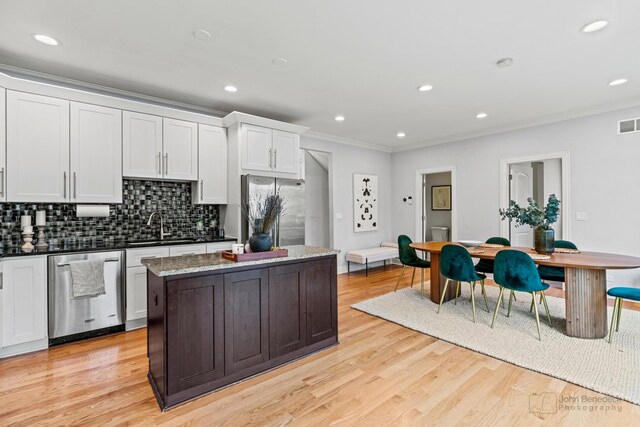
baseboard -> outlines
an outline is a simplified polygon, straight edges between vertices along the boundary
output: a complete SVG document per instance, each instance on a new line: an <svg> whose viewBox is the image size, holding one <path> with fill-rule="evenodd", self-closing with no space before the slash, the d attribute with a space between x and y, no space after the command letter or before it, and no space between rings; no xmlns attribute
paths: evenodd
<svg viewBox="0 0 640 427"><path fill-rule="evenodd" d="M125 328L126 331L129 331L142 328L147 327L147 318L145 317L143 318L130 320L126 321Z"/></svg>
<svg viewBox="0 0 640 427"><path fill-rule="evenodd" d="M48 348L48 340L47 338L39 340L15 345L6 347L0 349L0 358L4 358L18 355L46 349Z"/></svg>

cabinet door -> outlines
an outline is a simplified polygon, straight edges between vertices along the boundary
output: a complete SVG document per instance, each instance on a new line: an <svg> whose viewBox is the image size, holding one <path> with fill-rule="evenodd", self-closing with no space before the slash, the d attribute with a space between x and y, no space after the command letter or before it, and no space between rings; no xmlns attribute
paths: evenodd
<svg viewBox="0 0 640 427"><path fill-rule="evenodd" d="M140 178L160 178L162 175L162 158L163 154L162 139L162 129L163 125L161 117L127 111L123 111L123 175L127 177Z"/></svg>
<svg viewBox="0 0 640 427"><path fill-rule="evenodd" d="M130 267L126 269L126 322L147 317L147 269L143 266L139 266L137 267Z"/></svg>
<svg viewBox="0 0 640 427"><path fill-rule="evenodd" d="M269 308L270 330L270 357L274 358L291 352L305 346L307 341L306 320L306 290L304 264L300 263L269 268Z"/></svg>
<svg viewBox="0 0 640 427"><path fill-rule="evenodd" d="M223 279L221 274L188 279L182 279L168 282L166 286L167 292L167 381L168 395L209 382L224 376L224 320Z"/></svg>
<svg viewBox="0 0 640 427"><path fill-rule="evenodd" d="M199 153L198 160L199 165L198 170L199 179L195 187L196 203L201 204L227 204L227 147L226 130L222 128L199 124L198 129L199 134L198 141L198 149Z"/></svg>
<svg viewBox="0 0 640 427"><path fill-rule="evenodd" d="M300 169L299 150L299 135L293 133L275 130L273 132L273 169L278 172L298 174Z"/></svg>
<svg viewBox="0 0 640 427"><path fill-rule="evenodd" d="M306 269L307 321L307 345L335 336L337 339L337 301L336 262L335 258L306 262Z"/></svg>
<svg viewBox="0 0 640 427"><path fill-rule="evenodd" d="M163 137L164 159L163 168L164 178L183 180L196 181L198 177L198 145L197 124L185 121L163 118Z"/></svg>
<svg viewBox="0 0 640 427"><path fill-rule="evenodd" d="M70 159L71 169L71 201L79 203L122 203L122 110L72 102L71 107Z"/></svg>
<svg viewBox="0 0 640 427"><path fill-rule="evenodd" d="M47 307L46 257L26 257L18 259L2 261L1 317L0 322L2 326L1 343L3 347L35 341L47 338Z"/></svg>
<svg viewBox="0 0 640 427"><path fill-rule="evenodd" d="M268 269L258 269L234 273L224 274L225 322L225 375L248 369L269 359L268 308Z"/></svg>
<svg viewBox="0 0 640 427"><path fill-rule="evenodd" d="M16 202L69 202L69 102L64 100L19 92L7 91L7 164L12 166L7 171L7 201Z"/></svg>
<svg viewBox="0 0 640 427"><path fill-rule="evenodd" d="M5 94L5 90L2 88L0 88L0 202L6 200L6 160L5 156L6 152L6 133Z"/></svg>
<svg viewBox="0 0 640 427"><path fill-rule="evenodd" d="M242 168L247 169L263 171L272 171L272 130L257 126L242 124L241 150Z"/></svg>
<svg viewBox="0 0 640 427"><path fill-rule="evenodd" d="M184 245L172 246L169 248L170 256L184 256L202 254L206 254L206 244L192 244L190 245Z"/></svg>

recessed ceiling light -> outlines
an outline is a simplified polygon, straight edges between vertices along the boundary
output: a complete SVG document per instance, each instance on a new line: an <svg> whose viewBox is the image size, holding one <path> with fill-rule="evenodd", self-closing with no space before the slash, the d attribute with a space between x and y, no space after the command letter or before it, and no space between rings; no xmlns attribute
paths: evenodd
<svg viewBox="0 0 640 427"><path fill-rule="evenodd" d="M397 135L398 138L403 138L407 135L403 132L398 132Z"/></svg>
<svg viewBox="0 0 640 427"><path fill-rule="evenodd" d="M335 117L335 120L339 122L341 122L345 120L345 117L341 115L339 115Z"/></svg>
<svg viewBox="0 0 640 427"><path fill-rule="evenodd" d="M497 61L496 64L499 68L505 68L509 67L514 64L512 63L514 62L512 58L504 58Z"/></svg>
<svg viewBox="0 0 640 427"><path fill-rule="evenodd" d="M604 20L597 20L584 25L581 29L581 31L585 33L590 33L598 31L604 28L608 25L608 21Z"/></svg>
<svg viewBox="0 0 640 427"><path fill-rule="evenodd" d="M272 62L275 66L283 67L287 65L288 61L286 58L279 57L273 59Z"/></svg>
<svg viewBox="0 0 640 427"><path fill-rule="evenodd" d="M232 85L226 85L224 88L225 91L233 93L238 91L237 87L236 87Z"/></svg>
<svg viewBox="0 0 640 427"><path fill-rule="evenodd" d="M426 92L431 90L434 88L430 85L427 84L423 85L422 85L417 88L419 92Z"/></svg>
<svg viewBox="0 0 640 427"><path fill-rule="evenodd" d="M617 79L612 81L608 83L611 86L616 86L621 85L627 83L627 79L623 78L619 79Z"/></svg>
<svg viewBox="0 0 640 427"><path fill-rule="evenodd" d="M198 29L193 32L193 36L197 39L203 41L211 39L212 35L209 31L202 29Z"/></svg>
<svg viewBox="0 0 640 427"><path fill-rule="evenodd" d="M33 38L39 42L50 46L57 46L61 44L60 41L52 37L42 34L32 34Z"/></svg>
<svg viewBox="0 0 640 427"><path fill-rule="evenodd" d="M476 115L476 118L481 119L483 119L487 117L488 115L487 113L481 112Z"/></svg>

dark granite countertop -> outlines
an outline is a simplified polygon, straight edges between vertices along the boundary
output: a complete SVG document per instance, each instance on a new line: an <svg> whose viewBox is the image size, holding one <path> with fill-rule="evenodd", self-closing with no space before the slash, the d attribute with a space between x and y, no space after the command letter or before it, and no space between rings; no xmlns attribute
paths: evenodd
<svg viewBox="0 0 640 427"><path fill-rule="evenodd" d="M233 262L222 257L220 253L158 258L143 260L142 263L154 274L161 277L218 270L234 268L246 266L277 263L300 259L304 259L338 254L340 251L334 249L300 245L283 247L289 251L287 257L265 259L261 260L240 262Z"/></svg>
<svg viewBox="0 0 640 427"><path fill-rule="evenodd" d="M0 258L5 257L12 257L36 255L52 255L68 253L105 251L114 250L133 249L150 247L197 244L225 242L236 242L236 237L227 237L223 238L210 238L198 239L194 238L166 239L163 241L156 240L152 241L131 241L122 239L99 243L95 242L85 244L81 243L63 246L57 245L58 246L51 245L47 248L43 250L35 249L29 252L24 251L19 247L6 248L0 249Z"/></svg>

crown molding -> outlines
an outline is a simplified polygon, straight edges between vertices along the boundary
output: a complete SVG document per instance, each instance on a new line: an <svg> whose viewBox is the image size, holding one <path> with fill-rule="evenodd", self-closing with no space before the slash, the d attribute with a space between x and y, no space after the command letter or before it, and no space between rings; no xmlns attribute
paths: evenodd
<svg viewBox="0 0 640 427"><path fill-rule="evenodd" d="M258 116L248 114L236 111L234 111L225 116L222 120L224 127L230 127L236 124L245 123L280 130L301 134L305 133L310 128L302 126Z"/></svg>
<svg viewBox="0 0 640 427"><path fill-rule="evenodd" d="M382 145L373 143L356 140L318 132L312 131L308 131L303 136L324 141L337 143L341 144L346 145L388 153L392 153L392 147Z"/></svg>
<svg viewBox="0 0 640 427"><path fill-rule="evenodd" d="M481 130L457 134L444 137L425 140L421 142L401 146L397 146L392 149L393 153L401 152L419 149L432 146L476 138L504 133L516 130L529 128L547 124L551 124L594 115L612 112L640 106L640 98L636 97L619 101L586 108L542 116L513 123Z"/></svg>
<svg viewBox="0 0 640 427"><path fill-rule="evenodd" d="M31 70L0 63L0 71L11 77L26 79L40 83L61 85L67 88L72 89L92 92L99 95L114 96L133 101L150 103L155 105L183 110L195 113L210 115L220 118L226 116L228 112L218 110L200 106L143 94L87 82Z"/></svg>

